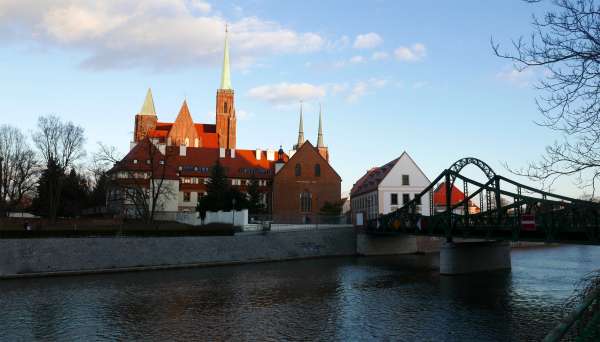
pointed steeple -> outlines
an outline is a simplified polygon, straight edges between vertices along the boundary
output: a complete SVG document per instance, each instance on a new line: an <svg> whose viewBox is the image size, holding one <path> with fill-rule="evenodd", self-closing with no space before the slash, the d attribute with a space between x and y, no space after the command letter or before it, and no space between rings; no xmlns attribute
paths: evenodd
<svg viewBox="0 0 600 342"><path fill-rule="evenodd" d="M304 137L303 126L303 119L302 102L300 102L300 113L299 128L297 144L295 148L295 149L299 149L305 141Z"/></svg>
<svg viewBox="0 0 600 342"><path fill-rule="evenodd" d="M225 36L224 53L222 71L220 89L230 90L232 89L230 75L229 51L228 36L228 29L226 24L225 32Z"/></svg>
<svg viewBox="0 0 600 342"><path fill-rule="evenodd" d="M152 115L156 116L155 108L152 93L150 88L149 88L146 95L144 102L139 114L142 115Z"/></svg>
<svg viewBox="0 0 600 342"><path fill-rule="evenodd" d="M322 148L325 147L323 140L322 120L322 114L321 103L319 106L319 126L318 133L317 146L318 148Z"/></svg>

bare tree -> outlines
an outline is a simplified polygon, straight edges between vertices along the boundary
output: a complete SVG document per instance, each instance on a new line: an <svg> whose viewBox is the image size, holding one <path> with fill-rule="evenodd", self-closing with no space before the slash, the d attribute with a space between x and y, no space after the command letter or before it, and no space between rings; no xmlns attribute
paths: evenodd
<svg viewBox="0 0 600 342"><path fill-rule="evenodd" d="M35 144L38 149L43 161L48 165L55 165L59 171L60 174L49 182L48 186L49 200L49 218L54 222L60 202L63 183L64 174L80 159L85 155L85 151L83 147L85 141L83 128L75 125L71 122L62 122L59 117L52 115L46 116L41 116L38 120L38 129L33 135L33 139Z"/></svg>
<svg viewBox="0 0 600 342"><path fill-rule="evenodd" d="M543 186L550 187L556 179L565 176L575 176L581 188L590 187L594 193L600 174L600 6L593 0L552 0L555 9L547 12L542 18L533 17L533 31L528 39L522 37L512 43L512 53L501 52L499 45L492 40L493 51L498 56L513 61L516 69L522 71L527 68L543 68L543 77L539 81L536 88L543 93L535 100L543 118L538 124L557 131L563 135L562 139L547 147L540 160L513 172L541 182ZM538 0L525 0L530 3L543 2Z"/></svg>
<svg viewBox="0 0 600 342"><path fill-rule="evenodd" d="M111 193L114 200L122 204L130 203L137 217L149 223L154 221L156 212L160 209L162 202L172 199L177 194L167 186L168 175L175 172L174 167L170 165L167 146L160 147L156 145L148 138L139 142L133 151L122 159L115 148L99 143L99 151L94 155L95 164L107 166L114 165L108 172L111 177Z"/></svg>
<svg viewBox="0 0 600 342"><path fill-rule="evenodd" d="M4 216L5 212L14 210L16 206L18 206L25 195L34 189L36 182L37 163L35 154L30 147L24 135L18 128L3 124L0 128L0 216Z"/></svg>

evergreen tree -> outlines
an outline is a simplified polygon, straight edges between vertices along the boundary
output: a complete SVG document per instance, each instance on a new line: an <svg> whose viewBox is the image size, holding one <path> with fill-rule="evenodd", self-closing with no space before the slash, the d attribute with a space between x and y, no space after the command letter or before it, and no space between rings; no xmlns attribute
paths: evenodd
<svg viewBox="0 0 600 342"><path fill-rule="evenodd" d="M203 212L225 210L231 207L230 201L228 204L229 197L228 195L230 188L225 173L224 167L220 163L218 159L215 164L211 169L209 180L207 187L207 195L201 198L198 205L198 211Z"/></svg>
<svg viewBox="0 0 600 342"><path fill-rule="evenodd" d="M259 180L253 177L248 188L248 195L249 199L248 208L251 214L258 214L264 212L264 206L261 200L261 193L259 189Z"/></svg>
<svg viewBox="0 0 600 342"><path fill-rule="evenodd" d="M37 195L34 199L33 204L34 211L37 215L44 216L50 216L52 200L52 195L55 185L60 182L64 177L62 170L52 158L47 163L46 167L42 172L38 182L37 191Z"/></svg>

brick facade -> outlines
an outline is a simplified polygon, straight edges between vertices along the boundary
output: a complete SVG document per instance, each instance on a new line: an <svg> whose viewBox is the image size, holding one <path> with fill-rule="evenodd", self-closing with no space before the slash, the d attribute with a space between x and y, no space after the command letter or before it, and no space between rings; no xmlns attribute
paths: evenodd
<svg viewBox="0 0 600 342"><path fill-rule="evenodd" d="M236 149L236 122L234 100L234 91L230 89L220 89L217 91L216 106L216 132L218 136L219 148Z"/></svg>
<svg viewBox="0 0 600 342"><path fill-rule="evenodd" d="M334 203L340 201L341 195L341 178L310 142L306 141L275 176L273 182L273 221L279 223L319 223L318 213L326 202ZM301 199L302 194L308 194L310 203L308 210L306 201L302 206ZM317 175L317 164L321 174ZM299 168L299 175L296 173Z"/></svg>

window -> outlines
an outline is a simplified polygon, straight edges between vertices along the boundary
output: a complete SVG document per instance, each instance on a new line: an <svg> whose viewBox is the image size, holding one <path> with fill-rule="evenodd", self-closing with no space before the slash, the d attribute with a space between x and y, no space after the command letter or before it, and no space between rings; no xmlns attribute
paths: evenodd
<svg viewBox="0 0 600 342"><path fill-rule="evenodd" d="M307 191L305 191L300 194L300 211L303 212L309 212L311 211L311 207L312 197L311 193Z"/></svg>
<svg viewBox="0 0 600 342"><path fill-rule="evenodd" d="M146 164L148 164L148 166L151 162L151 161L149 158L147 161L146 159Z"/></svg>
<svg viewBox="0 0 600 342"><path fill-rule="evenodd" d="M299 177L300 175L301 177L301 166L300 164L296 164L295 169L295 176Z"/></svg>
<svg viewBox="0 0 600 342"><path fill-rule="evenodd" d="M320 177L321 173L321 169L320 164L316 164L315 167L315 175L316 177Z"/></svg>
<svg viewBox="0 0 600 342"><path fill-rule="evenodd" d="M190 202L191 198L191 193L189 192L184 192L183 195L183 201L186 202Z"/></svg>
<svg viewBox="0 0 600 342"><path fill-rule="evenodd" d="M409 202L410 200L410 195L408 194L404 194L402 195L403 203L404 204L405 204Z"/></svg>
<svg viewBox="0 0 600 342"><path fill-rule="evenodd" d="M137 164L138 162L137 158L136 160L135 158L133 161L133 164Z"/></svg>
<svg viewBox="0 0 600 342"><path fill-rule="evenodd" d="M225 100L224 105L224 113L227 113L228 109L227 103Z"/></svg>
<svg viewBox="0 0 600 342"><path fill-rule="evenodd" d="M414 194L414 199L415 197L416 203L417 205L421 205L421 196L418 194Z"/></svg>
<svg viewBox="0 0 600 342"><path fill-rule="evenodd" d="M391 196L391 205L397 205L398 203L398 194L394 193L392 193Z"/></svg>
<svg viewBox="0 0 600 342"><path fill-rule="evenodd" d="M406 185L404 186L410 185L409 179L409 175L402 175L402 185Z"/></svg>
<svg viewBox="0 0 600 342"><path fill-rule="evenodd" d="M165 161L164 160L160 160L160 165L164 165L165 163Z"/></svg>

